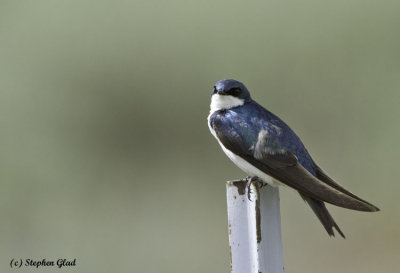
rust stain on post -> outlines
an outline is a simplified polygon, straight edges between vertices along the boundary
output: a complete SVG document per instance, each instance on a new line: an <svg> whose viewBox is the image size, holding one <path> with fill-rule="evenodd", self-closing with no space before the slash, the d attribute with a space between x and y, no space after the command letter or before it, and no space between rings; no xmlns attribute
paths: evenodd
<svg viewBox="0 0 400 273"><path fill-rule="evenodd" d="M247 183L247 179L245 180L240 180L232 181L232 185L236 187L237 187L239 195L244 195L246 190Z"/></svg>
<svg viewBox="0 0 400 273"><path fill-rule="evenodd" d="M255 188L257 196L256 201L255 209L256 217L256 229L257 239L257 243L260 243L262 239L261 234L261 222L260 203L260 197L259 190L261 186L262 188L262 182L256 181L254 181L253 184Z"/></svg>
<svg viewBox="0 0 400 273"><path fill-rule="evenodd" d="M257 243L260 243L262 238L261 237L261 219L260 206L260 202L258 198L256 201L255 211L256 213L256 225L257 239Z"/></svg>

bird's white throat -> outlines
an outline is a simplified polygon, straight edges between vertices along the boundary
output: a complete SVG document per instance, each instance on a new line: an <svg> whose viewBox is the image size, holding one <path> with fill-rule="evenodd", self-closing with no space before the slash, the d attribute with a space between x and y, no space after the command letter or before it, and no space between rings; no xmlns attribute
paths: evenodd
<svg viewBox="0 0 400 273"><path fill-rule="evenodd" d="M210 113L212 113L219 110L225 109L229 109L235 107L240 106L244 104L244 100L230 95L223 95L215 94L211 96Z"/></svg>

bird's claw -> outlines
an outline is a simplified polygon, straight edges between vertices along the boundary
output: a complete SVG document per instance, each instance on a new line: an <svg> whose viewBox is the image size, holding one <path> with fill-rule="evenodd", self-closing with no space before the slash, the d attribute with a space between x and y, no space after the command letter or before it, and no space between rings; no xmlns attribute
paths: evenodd
<svg viewBox="0 0 400 273"><path fill-rule="evenodd" d="M247 182L247 192L248 200L251 201L252 201L251 198L252 191L251 187L252 183L257 181L258 179L259 178L255 176L253 177L248 176L247 178L246 176Z"/></svg>

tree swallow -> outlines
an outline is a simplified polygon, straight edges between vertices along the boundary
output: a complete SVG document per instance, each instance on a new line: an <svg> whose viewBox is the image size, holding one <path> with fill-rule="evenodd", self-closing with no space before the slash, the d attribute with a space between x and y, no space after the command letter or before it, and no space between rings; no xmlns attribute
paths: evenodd
<svg viewBox="0 0 400 273"><path fill-rule="evenodd" d="M264 182L273 186L284 184L298 191L301 196L310 206L330 236L334 236L334 227L344 239L344 235L328 211L324 202L349 209L361 211L379 211L378 208L350 192L332 179L315 163L299 138L286 123L253 100L244 84L232 79L227 79L216 82L211 95L210 113L208 117L208 125L211 132L229 158L241 169L249 175L258 177Z"/></svg>

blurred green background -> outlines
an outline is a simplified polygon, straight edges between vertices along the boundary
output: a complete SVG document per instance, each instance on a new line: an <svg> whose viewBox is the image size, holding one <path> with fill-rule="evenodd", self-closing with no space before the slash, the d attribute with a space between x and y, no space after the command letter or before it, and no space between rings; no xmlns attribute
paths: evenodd
<svg viewBox="0 0 400 273"><path fill-rule="evenodd" d="M212 86L219 79L232 78L245 82L254 99L282 118L297 132L316 160L330 174L348 188L382 209L379 213L360 213L329 206L330 211L347 236L346 240L329 238L313 213L295 192L288 189L281 189L281 206L285 264L286 272L398 272L400 265L400 230L398 165L400 160L399 142L400 136L400 3L396 1L177 1L100 1L72 0L15 1L0 0L0 170L1 186L0 201L1 231L0 236L1 272L31 272L33 268L9 269L10 258L37 259L77 258L77 266L68 270L75 272L230 272L225 191L225 181L246 176L226 158L208 131L206 120ZM38 271L59 272L58 268L46 268Z"/></svg>

